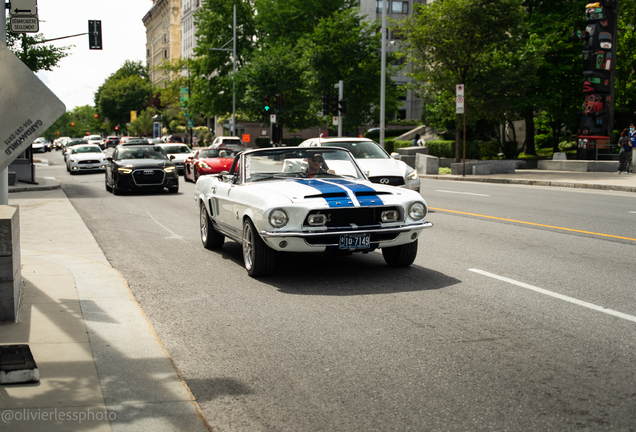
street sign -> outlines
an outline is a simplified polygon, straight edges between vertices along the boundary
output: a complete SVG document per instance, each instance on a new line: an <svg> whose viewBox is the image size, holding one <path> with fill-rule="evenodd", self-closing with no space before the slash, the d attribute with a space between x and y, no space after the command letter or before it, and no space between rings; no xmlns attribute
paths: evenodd
<svg viewBox="0 0 636 432"><path fill-rule="evenodd" d="M276 114L271 114L270 117L270 123L274 124L277 123L277 118Z"/></svg>
<svg viewBox="0 0 636 432"><path fill-rule="evenodd" d="M10 19L10 28L12 32L19 33L35 33L39 32L39 20L37 16L12 16Z"/></svg>
<svg viewBox="0 0 636 432"><path fill-rule="evenodd" d="M30 146L33 141L44 133L66 110L65 106L39 79L32 71L3 44L0 44L0 74L3 78L0 87L0 171L4 170L14 160Z"/></svg>
<svg viewBox="0 0 636 432"><path fill-rule="evenodd" d="M463 114L464 112L464 97L460 96L459 95L456 99L456 113L459 114Z"/></svg>
<svg viewBox="0 0 636 432"><path fill-rule="evenodd" d="M337 126L339 122L338 123L339 117L337 116L333 116L332 120L332 124L333 126Z"/></svg>
<svg viewBox="0 0 636 432"><path fill-rule="evenodd" d="M460 84L456 85L456 96L464 96L464 86L463 84Z"/></svg>
<svg viewBox="0 0 636 432"><path fill-rule="evenodd" d="M10 11L10 17L16 16L33 15L37 15L37 0L11 0L10 2L11 6Z"/></svg>

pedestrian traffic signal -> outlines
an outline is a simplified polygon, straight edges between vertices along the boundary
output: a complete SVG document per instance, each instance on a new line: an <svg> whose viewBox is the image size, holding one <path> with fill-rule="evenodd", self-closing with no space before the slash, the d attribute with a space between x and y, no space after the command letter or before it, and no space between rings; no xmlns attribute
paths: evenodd
<svg viewBox="0 0 636 432"><path fill-rule="evenodd" d="M269 113L269 112L271 109L270 101L270 97L271 96L267 95L265 97L265 103L264 107L265 113Z"/></svg>
<svg viewBox="0 0 636 432"><path fill-rule="evenodd" d="M346 104L347 104L346 100L339 100L339 105L338 109L341 114L344 115L346 114Z"/></svg>
<svg viewBox="0 0 636 432"><path fill-rule="evenodd" d="M276 94L274 98L274 108L276 113L278 113L280 111L281 105L281 99L279 94Z"/></svg>
<svg viewBox="0 0 636 432"><path fill-rule="evenodd" d="M102 50L102 27L101 20L89 20L88 22L89 50Z"/></svg>
<svg viewBox="0 0 636 432"><path fill-rule="evenodd" d="M329 96L327 95L323 95L322 98L323 115L327 117L330 113L329 106Z"/></svg>

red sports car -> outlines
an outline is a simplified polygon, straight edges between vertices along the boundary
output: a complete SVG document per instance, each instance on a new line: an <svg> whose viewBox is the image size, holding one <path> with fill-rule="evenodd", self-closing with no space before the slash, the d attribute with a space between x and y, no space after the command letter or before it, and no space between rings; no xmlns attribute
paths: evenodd
<svg viewBox="0 0 636 432"><path fill-rule="evenodd" d="M184 163L184 177L185 181L191 181L196 182L200 176L219 173L223 171L229 171L235 157L235 151L225 148L204 148L195 152L194 156L187 158Z"/></svg>

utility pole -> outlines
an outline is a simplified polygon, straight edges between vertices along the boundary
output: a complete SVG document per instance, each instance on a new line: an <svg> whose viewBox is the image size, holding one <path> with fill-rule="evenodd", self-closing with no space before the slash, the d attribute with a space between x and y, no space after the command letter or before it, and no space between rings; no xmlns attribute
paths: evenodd
<svg viewBox="0 0 636 432"><path fill-rule="evenodd" d="M388 0L382 0L382 7L381 12L382 16L381 37L381 84L380 107L380 146L384 149L385 133L385 101L386 79L386 38L387 34L386 15L386 9L388 5Z"/></svg>
<svg viewBox="0 0 636 432"><path fill-rule="evenodd" d="M339 92L338 101L338 103L344 99L343 80L339 80L339 83L334 85L335 88L338 88ZM343 118L342 113L339 109L338 112L338 137L342 137L342 128ZM338 105L335 106L338 107Z"/></svg>
<svg viewBox="0 0 636 432"><path fill-rule="evenodd" d="M8 205L8 167L0 171L0 205ZM6 8L8 8L8 4L3 1L4 5L1 15L0 22L0 41L4 44L6 44Z"/></svg>

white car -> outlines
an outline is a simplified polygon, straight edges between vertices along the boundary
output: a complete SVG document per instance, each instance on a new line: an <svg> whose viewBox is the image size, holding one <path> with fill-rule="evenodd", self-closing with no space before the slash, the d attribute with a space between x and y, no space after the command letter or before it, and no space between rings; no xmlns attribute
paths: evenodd
<svg viewBox="0 0 636 432"><path fill-rule="evenodd" d="M176 166L179 174L184 174L184 163L187 158L194 156L194 152L185 144L173 143L164 143L162 144L156 144L157 146L162 148L163 152L169 157ZM172 155L175 158L171 158Z"/></svg>
<svg viewBox="0 0 636 432"><path fill-rule="evenodd" d="M217 148L222 147L231 149L236 152L245 151L245 146L239 137L233 136L221 136L215 138L209 148Z"/></svg>
<svg viewBox="0 0 636 432"><path fill-rule="evenodd" d="M299 146L303 147L332 146L344 148L352 152L361 169L364 171L372 182L420 191L420 179L417 171L402 161L394 159L378 144L371 139L363 138L339 137L337 138L314 138L303 141Z"/></svg>
<svg viewBox="0 0 636 432"><path fill-rule="evenodd" d="M280 147L248 150L236 156L229 172L199 177L196 184L194 198L200 210L200 230L203 247L210 249L221 248L226 237L242 244L244 265L251 277L266 275L274 271L276 257L282 252L349 254L355 252L367 253L380 248L387 265L397 267L406 267L413 263L417 254L419 237L423 229L433 226L425 220L428 210L426 202L418 192L372 183L368 180L349 151L336 147L305 148L297 147Z"/></svg>
<svg viewBox="0 0 636 432"><path fill-rule="evenodd" d="M47 146L48 142L47 142L46 138L40 137L35 139L31 145L32 150L34 153L37 152L46 152L47 150Z"/></svg>
<svg viewBox="0 0 636 432"><path fill-rule="evenodd" d="M90 144L97 145L102 149L106 148L105 147L105 143L103 138L99 135L90 135L85 138L85 140Z"/></svg>
<svg viewBox="0 0 636 432"><path fill-rule="evenodd" d="M67 171L74 175L79 172L94 171L106 171L107 156L98 145L92 144L85 144L83 145L76 145L69 148L69 152L67 160Z"/></svg>

